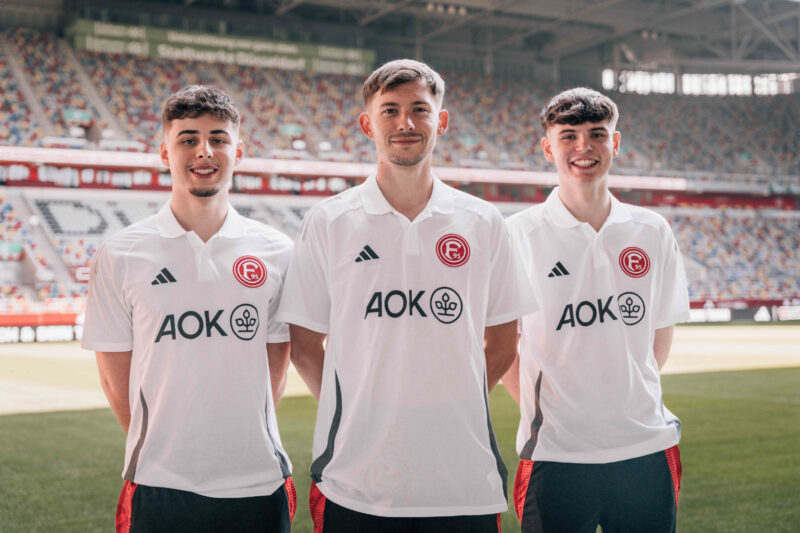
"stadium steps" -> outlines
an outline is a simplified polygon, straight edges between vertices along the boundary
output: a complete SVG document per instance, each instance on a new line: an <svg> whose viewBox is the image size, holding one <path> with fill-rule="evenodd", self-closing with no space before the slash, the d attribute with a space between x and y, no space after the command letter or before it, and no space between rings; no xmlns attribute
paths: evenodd
<svg viewBox="0 0 800 533"><path fill-rule="evenodd" d="M20 90L24 96L26 104L34 114L39 124L42 128L46 136L56 136L53 126L48 119L38 98L36 97L32 87L23 67L18 61L18 54L13 48L7 37L4 33L0 33L0 50L6 57L15 79Z"/></svg>
<svg viewBox="0 0 800 533"><path fill-rule="evenodd" d="M54 277L51 281L57 283L74 283L74 279L67 268L61 256L55 248L51 240L45 231L42 223L34 224L30 223L32 217L36 216L41 222L41 218L31 206L31 199L20 191L13 191L9 190L9 199L19 214L20 218L25 221L28 227L30 236L35 241L37 253L41 253Z"/></svg>
<svg viewBox="0 0 800 533"><path fill-rule="evenodd" d="M472 127L469 131L470 134L474 134L479 140L482 146L486 147L486 150L489 162L496 168L500 168L500 154L504 151L494 143L483 133L482 128ZM445 106L452 117L467 117L468 115L461 112L457 105L454 105L452 100L449 100Z"/></svg>
<svg viewBox="0 0 800 533"><path fill-rule="evenodd" d="M329 137L319 130L312 118L308 114L305 109L296 106L293 100L286 93L281 83L275 78L275 74L265 69L264 75L279 102L292 110L296 116L303 120L306 134L309 141L305 149L315 157L318 157L319 147L319 142Z"/></svg>
<svg viewBox="0 0 800 533"><path fill-rule="evenodd" d="M114 132L116 138L122 140L128 137L123 131L116 117L110 110L106 104L104 99L101 97L79 59L76 56L72 48L66 40L62 39L58 39L58 48L72 66L77 76L80 81L85 95L93 106L97 109L102 118L106 123Z"/></svg>

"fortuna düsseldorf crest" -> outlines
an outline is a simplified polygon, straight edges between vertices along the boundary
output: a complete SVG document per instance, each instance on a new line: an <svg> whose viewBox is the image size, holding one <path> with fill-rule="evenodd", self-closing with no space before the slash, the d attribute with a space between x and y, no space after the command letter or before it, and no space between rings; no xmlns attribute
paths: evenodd
<svg viewBox="0 0 800 533"><path fill-rule="evenodd" d="M628 247L622 251L619 257L619 264L623 271L629 276L635 278L643 277L649 271L650 265L650 260L648 256L642 249L635 247Z"/></svg>
<svg viewBox="0 0 800 533"><path fill-rule="evenodd" d="M265 264L257 257L247 255L241 257L236 260L233 266L233 273L236 279L243 285L249 288L253 288L260 287L267 280L267 270Z"/></svg>
<svg viewBox="0 0 800 533"><path fill-rule="evenodd" d="M456 234L448 234L441 237L438 241L436 247L436 252L438 257L446 266L453 267L458 267L464 265L468 260L470 256L470 249L466 239Z"/></svg>

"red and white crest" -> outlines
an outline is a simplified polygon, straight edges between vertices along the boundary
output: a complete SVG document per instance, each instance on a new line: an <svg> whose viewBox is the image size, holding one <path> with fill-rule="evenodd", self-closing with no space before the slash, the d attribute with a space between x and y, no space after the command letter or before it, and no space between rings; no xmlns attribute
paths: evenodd
<svg viewBox="0 0 800 533"><path fill-rule="evenodd" d="M619 264L623 271L630 277L639 278L647 274L650 268L650 258L643 250L637 247L628 247L622 251L619 257Z"/></svg>
<svg viewBox="0 0 800 533"><path fill-rule="evenodd" d="M453 267L458 267L464 265L468 260L470 256L470 248L466 239L459 235L455 234L448 234L441 237L438 241L436 247L437 256L446 266Z"/></svg>
<svg viewBox="0 0 800 533"><path fill-rule="evenodd" d="M233 266L233 273L236 279L243 285L250 288L260 287L267 280L267 270L265 265L259 258L249 255L240 257L236 260Z"/></svg>

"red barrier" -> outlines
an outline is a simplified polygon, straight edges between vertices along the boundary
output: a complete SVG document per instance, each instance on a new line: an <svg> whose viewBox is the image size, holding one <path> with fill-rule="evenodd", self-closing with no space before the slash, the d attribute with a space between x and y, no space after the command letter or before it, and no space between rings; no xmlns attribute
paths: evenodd
<svg viewBox="0 0 800 533"><path fill-rule="evenodd" d="M39 314L30 314L4 315L0 314L0 327L48 326L67 325L72 326L76 324L77 313L41 313Z"/></svg>

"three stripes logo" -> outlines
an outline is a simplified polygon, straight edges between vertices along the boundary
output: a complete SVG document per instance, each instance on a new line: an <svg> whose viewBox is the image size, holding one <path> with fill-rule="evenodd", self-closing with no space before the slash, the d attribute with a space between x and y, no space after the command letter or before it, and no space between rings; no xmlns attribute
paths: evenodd
<svg viewBox="0 0 800 533"><path fill-rule="evenodd" d="M166 267L162 268L160 272L156 277L151 283L151 285L156 285L163 284L172 283L176 282L176 280Z"/></svg>
<svg viewBox="0 0 800 533"><path fill-rule="evenodd" d="M559 261L547 276L549 278L565 276L569 276L569 273L562 263Z"/></svg>
<svg viewBox="0 0 800 533"><path fill-rule="evenodd" d="M365 245L354 262L370 261L369 260L379 259L379 257L375 251L368 245Z"/></svg>

